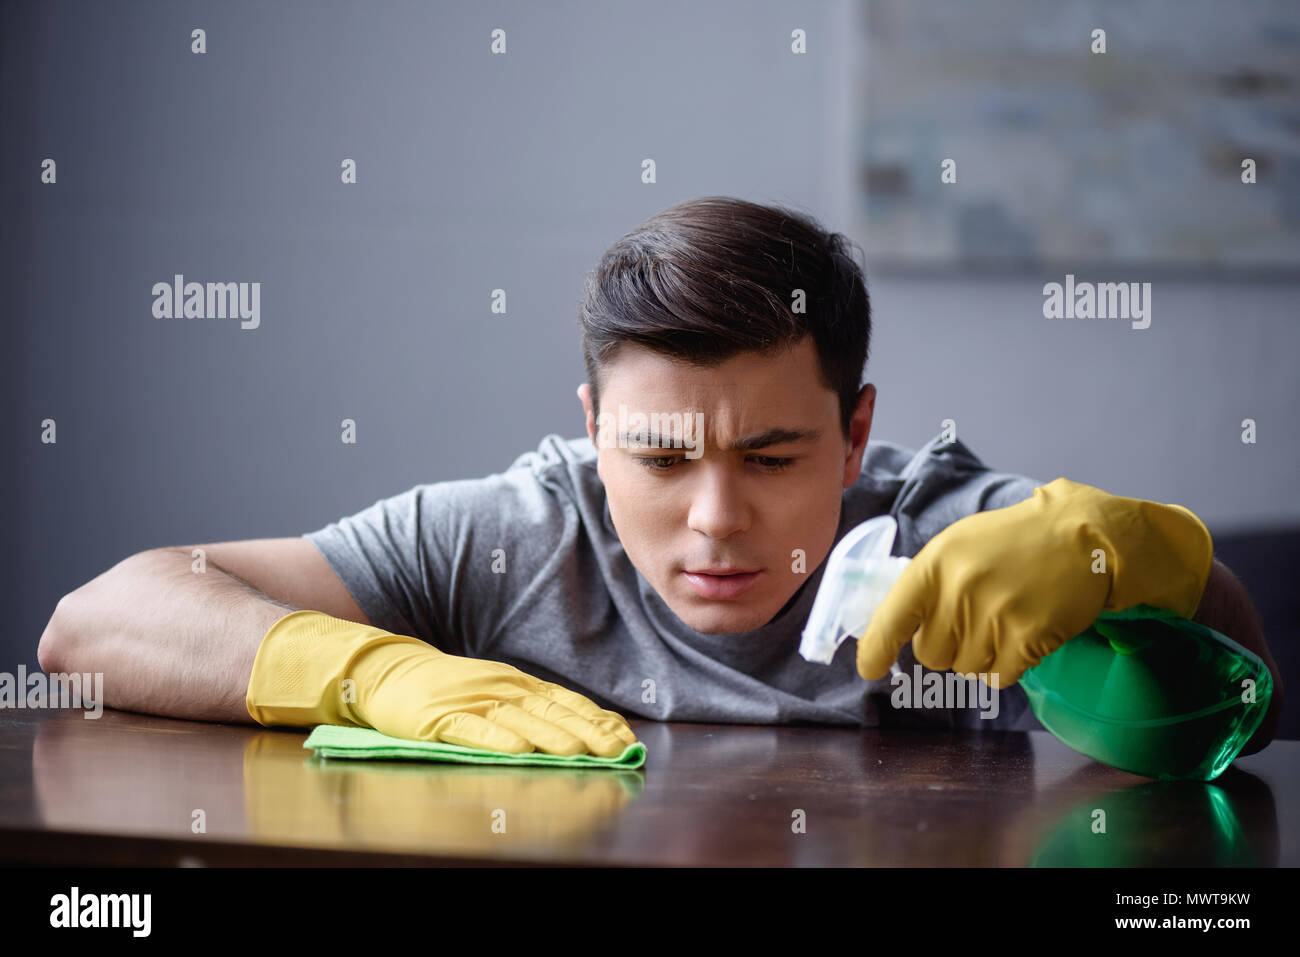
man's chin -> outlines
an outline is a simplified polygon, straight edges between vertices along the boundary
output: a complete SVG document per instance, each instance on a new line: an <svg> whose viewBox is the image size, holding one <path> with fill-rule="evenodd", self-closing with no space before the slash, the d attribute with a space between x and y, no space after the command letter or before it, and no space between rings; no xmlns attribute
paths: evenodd
<svg viewBox="0 0 1300 957"><path fill-rule="evenodd" d="M761 611L751 608L733 606L729 608L703 609L698 606L676 610L678 617L691 629L702 634L716 635L749 632L765 625L773 618L771 614L764 615ZM720 606L724 606L725 602L716 602Z"/></svg>

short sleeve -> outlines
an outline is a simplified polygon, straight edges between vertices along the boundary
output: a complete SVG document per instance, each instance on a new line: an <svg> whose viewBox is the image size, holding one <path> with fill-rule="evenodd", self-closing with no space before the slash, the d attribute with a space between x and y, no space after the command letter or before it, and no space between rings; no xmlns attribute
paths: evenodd
<svg viewBox="0 0 1300 957"><path fill-rule="evenodd" d="M572 504L540 481L526 456L505 472L478 479L423 484L375 503L365 509L305 535L317 547L375 627L424 640L450 654L476 657L496 628L526 597L530 585L554 559L576 516Z"/></svg>

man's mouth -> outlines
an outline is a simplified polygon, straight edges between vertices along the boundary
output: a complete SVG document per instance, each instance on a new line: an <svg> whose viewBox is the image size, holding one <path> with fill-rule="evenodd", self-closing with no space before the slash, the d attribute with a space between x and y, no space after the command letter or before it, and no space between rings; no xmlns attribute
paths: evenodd
<svg viewBox="0 0 1300 957"><path fill-rule="evenodd" d="M738 597L750 589L762 573L762 569L743 570L734 568L725 570L716 567L708 570L683 572L684 576L700 596L710 599L719 600L731 599Z"/></svg>

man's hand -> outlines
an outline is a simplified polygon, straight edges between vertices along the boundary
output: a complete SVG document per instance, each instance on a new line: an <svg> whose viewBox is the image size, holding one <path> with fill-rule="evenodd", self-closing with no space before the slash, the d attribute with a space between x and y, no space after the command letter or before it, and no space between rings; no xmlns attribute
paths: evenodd
<svg viewBox="0 0 1300 957"><path fill-rule="evenodd" d="M562 755L588 753L613 758L637 740L624 719L614 712L601 709L588 698L550 682L543 681L505 663L449 655L423 645L386 645L364 655L351 669L359 694L354 710L369 727L391 735L513 753L537 751Z"/></svg>
<svg viewBox="0 0 1300 957"><path fill-rule="evenodd" d="M1184 507L1110 495L1098 489L1060 478L1035 490L1033 498L1009 507L976 513L954 523L925 544L888 593L857 647L857 669L864 679L881 679L910 639L917 661L931 669L987 674L990 687L1009 687L1046 655L1086 629L1104 611L1117 611L1143 602L1189 618L1195 613L1211 567L1213 547L1209 532L1195 515Z"/></svg>
<svg viewBox="0 0 1300 957"><path fill-rule="evenodd" d="M542 752L564 755L586 753L612 758L637 741L624 718L561 686L537 679L507 664L448 655L419 640L311 611L297 611L278 620L267 632L258 651L248 685L247 705L250 715L262 725L310 726L321 723L366 726L395 737L435 741L510 753Z"/></svg>

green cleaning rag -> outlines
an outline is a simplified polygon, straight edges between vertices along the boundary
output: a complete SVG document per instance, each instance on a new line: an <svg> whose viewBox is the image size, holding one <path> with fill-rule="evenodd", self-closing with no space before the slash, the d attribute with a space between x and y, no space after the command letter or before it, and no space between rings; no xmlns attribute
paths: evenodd
<svg viewBox="0 0 1300 957"><path fill-rule="evenodd" d="M646 749L640 741L629 745L617 757L601 757L585 753L567 756L538 752L516 754L466 747L445 743L392 737L370 728L324 724L315 727L304 743L304 748L313 749L319 757L363 759L415 759L442 762L515 765L545 765L567 767L593 767L632 769L641 767L645 763Z"/></svg>

